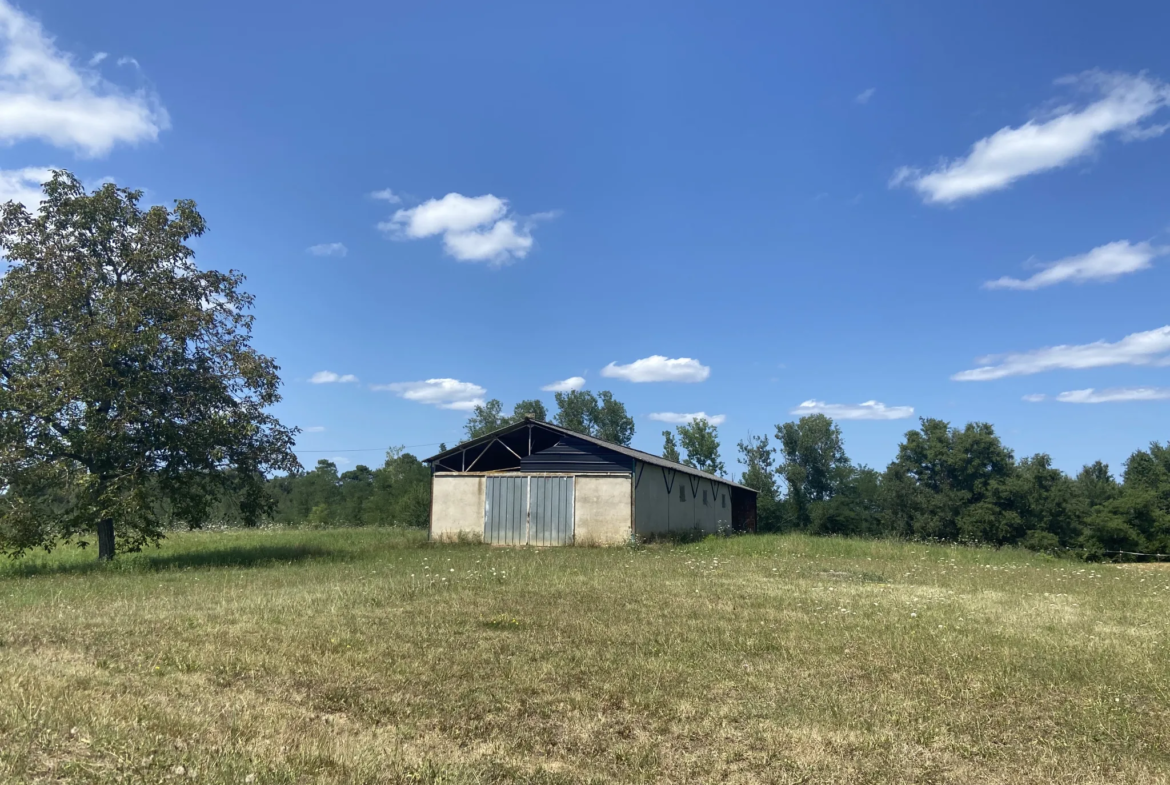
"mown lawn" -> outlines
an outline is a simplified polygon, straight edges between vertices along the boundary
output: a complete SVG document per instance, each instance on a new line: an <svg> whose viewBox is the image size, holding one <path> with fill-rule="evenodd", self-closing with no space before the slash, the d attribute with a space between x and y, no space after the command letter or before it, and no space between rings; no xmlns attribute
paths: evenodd
<svg viewBox="0 0 1170 785"><path fill-rule="evenodd" d="M471 545L430 547L419 533L371 529L181 534L159 549L96 568L92 552L35 556L0 566L0 779L6 782L111 782L314 783L431 782L1122 783L1170 783L1170 568L1080 564L1022 552L787 536L758 536L638 549L503 550Z"/></svg>

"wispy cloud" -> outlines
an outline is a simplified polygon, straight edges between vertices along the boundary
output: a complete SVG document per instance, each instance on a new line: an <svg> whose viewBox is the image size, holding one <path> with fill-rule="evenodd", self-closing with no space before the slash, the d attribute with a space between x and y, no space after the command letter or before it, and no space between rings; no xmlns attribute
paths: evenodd
<svg viewBox="0 0 1170 785"><path fill-rule="evenodd" d="M811 414L823 414L837 420L892 420L905 419L913 416L914 408L910 406L894 406L888 407L884 404L873 400L857 404L833 404L811 399L790 410L790 414L800 416Z"/></svg>
<svg viewBox="0 0 1170 785"><path fill-rule="evenodd" d="M1062 345L1023 352L987 356L975 359L980 367L960 372L950 377L957 381L988 381L1007 377L1027 375L1062 369L1078 370L1121 365L1145 366L1170 364L1170 325L1156 329L1131 334L1116 342L1099 341L1080 345Z"/></svg>
<svg viewBox="0 0 1170 785"><path fill-rule="evenodd" d="M623 365L611 362L601 370L601 375L608 378L615 378L633 382L676 382L693 383L705 381L710 376L710 368L701 364L698 360L690 358L680 358L672 359L658 354Z"/></svg>
<svg viewBox="0 0 1170 785"><path fill-rule="evenodd" d="M370 197L377 200L385 201L392 204L398 204L403 201L402 197L396 194L389 188L374 191L369 194Z"/></svg>
<svg viewBox="0 0 1170 785"><path fill-rule="evenodd" d="M316 433L325 432L326 428L323 426L309 426L302 429L307 433Z"/></svg>
<svg viewBox="0 0 1170 785"><path fill-rule="evenodd" d="M309 380L310 383L317 384L346 383L356 383L360 380L354 374L340 374L326 370L315 373Z"/></svg>
<svg viewBox="0 0 1170 785"><path fill-rule="evenodd" d="M50 179L52 175L51 169L38 167L28 167L23 169L9 170L0 170L0 203L11 201L19 202L31 211L35 211L43 197L42 184Z"/></svg>
<svg viewBox="0 0 1170 785"><path fill-rule="evenodd" d="M542 387L542 391L555 392L563 392L574 391L582 389L586 383L586 378L579 376L574 376L567 379L551 383Z"/></svg>
<svg viewBox="0 0 1170 785"><path fill-rule="evenodd" d="M1038 393L1036 394L1027 394L1022 396L1022 400L1027 402L1034 403L1042 402L1048 399L1045 394Z"/></svg>
<svg viewBox="0 0 1170 785"><path fill-rule="evenodd" d="M1153 259L1170 252L1170 248L1153 246L1148 242L1133 243L1123 240L1096 247L1085 254L1065 258L1044 266L1041 271L1025 279L1006 277L984 283L984 288L993 289L1034 290L1066 282L1082 283L1112 281L1123 275L1138 272L1149 268Z"/></svg>
<svg viewBox="0 0 1170 785"><path fill-rule="evenodd" d="M656 412L648 415L649 419L671 424L685 424L690 423L696 420L705 420L710 424L714 426L722 425L726 420L726 415L722 414L716 415L708 415L704 412L688 413L662 412Z"/></svg>
<svg viewBox="0 0 1170 785"><path fill-rule="evenodd" d="M88 66L92 67L96 66L108 58L108 53L104 52L96 52L90 59L88 62Z"/></svg>
<svg viewBox="0 0 1170 785"><path fill-rule="evenodd" d="M872 98L876 92L876 88L871 88L873 87L864 90L855 97L855 102L862 105L867 104Z"/></svg>
<svg viewBox="0 0 1170 785"><path fill-rule="evenodd" d="M1170 388L1164 387L1128 387L1104 389L1099 391L1091 388L1063 392L1056 396L1057 401L1067 403L1092 404L1122 402L1147 401L1159 401L1170 400Z"/></svg>
<svg viewBox="0 0 1170 785"><path fill-rule="evenodd" d="M401 382L382 385L372 385L371 389L393 392L405 399L446 409L466 411L484 404L487 390L476 384L449 378L435 378L423 381Z"/></svg>
<svg viewBox="0 0 1170 785"><path fill-rule="evenodd" d="M107 154L116 144L157 140L159 132L169 127L169 118L155 96L143 90L127 92L104 80L96 71L76 66L73 58L57 49L52 39L36 20L18 10L6 0L0 0L0 144L35 139L91 157Z"/></svg>
<svg viewBox="0 0 1170 785"><path fill-rule="evenodd" d="M1141 74L1136 75L1090 71L1076 76L1061 78L1057 83L1093 95L1097 100L1082 106L1065 104L1041 118L1033 119L1018 127L1006 127L976 142L965 157L943 162L929 171L906 167L897 170L890 182L891 188L906 184L916 190L927 203L950 203L1002 189L1025 176L1062 167L1092 152L1106 136L1117 134L1127 141L1150 138L1165 132L1166 126L1140 126L1170 102L1170 86Z"/></svg>
<svg viewBox="0 0 1170 785"><path fill-rule="evenodd" d="M555 217L555 211L524 217L510 213L508 201L490 194L471 198L457 193L450 193L440 199L431 199L415 207L396 211L392 218L378 224L378 228L390 236L399 239L418 239L441 235L445 251L459 261L488 262L494 266L500 266L525 257L534 245L532 230L538 221Z"/></svg>
<svg viewBox="0 0 1170 785"><path fill-rule="evenodd" d="M140 69L140 65L136 58L129 56L122 56L116 62L117 66L133 65L135 69Z"/></svg>
<svg viewBox="0 0 1170 785"><path fill-rule="evenodd" d="M343 257L347 255L348 251L347 247L343 243L337 242L313 245L307 248L305 252L317 256L338 256Z"/></svg>

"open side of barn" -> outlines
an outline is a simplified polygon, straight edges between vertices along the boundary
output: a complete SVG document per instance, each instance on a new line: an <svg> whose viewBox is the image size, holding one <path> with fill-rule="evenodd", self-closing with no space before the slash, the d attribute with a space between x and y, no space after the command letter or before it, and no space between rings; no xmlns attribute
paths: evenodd
<svg viewBox="0 0 1170 785"><path fill-rule="evenodd" d="M524 420L426 459L432 470L432 499L430 535L433 540L479 539L497 545L623 544L639 538L691 532L714 533L722 529L755 531L755 490L655 456L535 420Z"/></svg>

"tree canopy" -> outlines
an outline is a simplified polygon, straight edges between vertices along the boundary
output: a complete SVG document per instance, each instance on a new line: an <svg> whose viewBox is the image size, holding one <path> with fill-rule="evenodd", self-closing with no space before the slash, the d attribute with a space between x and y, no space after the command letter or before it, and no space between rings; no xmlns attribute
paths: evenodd
<svg viewBox="0 0 1170 785"><path fill-rule="evenodd" d="M773 451L765 437L750 437L737 445L745 469L740 482L758 491L757 516L760 531L800 530L812 533L888 536L1027 547L1038 550L1069 549L1087 558L1124 558L1138 554L1170 553L1170 445L1155 443L1130 455L1119 483L1101 461L1085 466L1074 479L1053 466L1051 457L1042 453L1017 460L988 423L970 423L960 428L938 419L923 418L918 429L907 431L895 457L884 472L853 465L846 454L840 427L821 414L776 426L781 461L773 468Z"/></svg>
<svg viewBox="0 0 1170 785"><path fill-rule="evenodd" d="M521 401L514 406L511 416L502 414L503 404L497 399L491 399L483 404L475 406L464 428L466 439L471 440L520 421L529 416L541 421L547 421L547 411L543 403L537 399Z"/></svg>
<svg viewBox="0 0 1170 785"><path fill-rule="evenodd" d="M720 446L717 427L713 426L704 418L698 418L676 427L679 443L685 455L681 463L720 477L725 473L725 468L720 456Z"/></svg>
<svg viewBox="0 0 1170 785"><path fill-rule="evenodd" d="M610 391L602 391L597 395L587 391L555 392L557 411L551 421L564 428L608 441L629 446L634 433L635 426L624 405L614 397ZM502 415L503 404L494 398L475 408L464 428L467 438L473 439L531 416L540 421L549 421L547 410L539 399L521 401L516 404L511 415Z"/></svg>
<svg viewBox="0 0 1170 785"><path fill-rule="evenodd" d="M11 554L98 534L99 558L112 558L116 549L133 550L160 537L163 515L175 516L191 526L200 526L223 493L234 499L244 520L254 521L273 508L264 489L264 474L300 467L291 452L295 431L283 426L267 409L280 400L278 366L251 346L252 298L242 290L242 274L199 269L187 241L203 234L207 226L192 200L178 200L173 208L140 206L141 192L105 184L90 194L72 174L58 170L44 186L44 200L35 214L13 201L0 208L0 253L10 266L0 283L0 504L0 549Z"/></svg>

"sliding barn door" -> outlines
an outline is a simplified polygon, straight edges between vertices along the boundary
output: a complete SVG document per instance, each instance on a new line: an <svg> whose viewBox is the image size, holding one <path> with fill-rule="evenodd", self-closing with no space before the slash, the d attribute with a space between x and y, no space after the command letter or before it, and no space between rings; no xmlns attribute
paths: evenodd
<svg viewBox="0 0 1170 785"><path fill-rule="evenodd" d="M488 477L486 481L484 535L485 543L500 545L523 545L528 544L540 546L567 545L572 543L574 532L574 477Z"/></svg>
<svg viewBox="0 0 1170 785"><path fill-rule="evenodd" d="M530 527L529 544L541 546L564 545L571 544L573 539L574 507L574 477L532 477L530 488Z"/></svg>
<svg viewBox="0 0 1170 785"><path fill-rule="evenodd" d="M488 477L486 483L484 541L490 544L505 545L524 545L527 541L527 491L528 477Z"/></svg>

